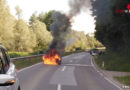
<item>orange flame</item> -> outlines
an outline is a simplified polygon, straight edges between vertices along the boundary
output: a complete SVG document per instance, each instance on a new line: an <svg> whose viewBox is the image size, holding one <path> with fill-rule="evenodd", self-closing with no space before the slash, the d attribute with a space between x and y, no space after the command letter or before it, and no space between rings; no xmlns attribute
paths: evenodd
<svg viewBox="0 0 130 90"><path fill-rule="evenodd" d="M60 65L61 63L61 58L58 54L58 53L55 52L53 48L52 50L48 51L50 52L46 54L43 56L43 62L44 64L55 65Z"/></svg>

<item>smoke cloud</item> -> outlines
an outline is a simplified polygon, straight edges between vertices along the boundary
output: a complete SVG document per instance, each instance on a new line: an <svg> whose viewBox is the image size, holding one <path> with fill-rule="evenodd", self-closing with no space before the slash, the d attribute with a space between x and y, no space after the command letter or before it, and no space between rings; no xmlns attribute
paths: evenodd
<svg viewBox="0 0 130 90"><path fill-rule="evenodd" d="M70 31L70 29L71 25L70 20L66 15L56 11L54 11L54 13L52 15L53 22L50 27L51 31L52 31L53 39L53 40L50 46L50 49L55 49L57 53L60 53L58 54L62 55L66 46L67 36Z"/></svg>
<svg viewBox="0 0 130 90"><path fill-rule="evenodd" d="M69 0L70 12L69 11L70 17L71 17L75 16L81 12L82 10L86 10L91 7L91 3L90 0Z"/></svg>
<svg viewBox="0 0 130 90"><path fill-rule="evenodd" d="M70 10L69 15L66 15L60 12L56 11L53 12L52 16L53 22L50 27L51 33L52 31L53 40L50 46L48 51L53 50L51 49L55 49L55 50L58 54L62 55L64 51L68 41L69 41L68 39L68 35L71 31L71 20L73 16L75 16L83 10L81 9L86 9L86 8L91 6L90 3L90 1L88 0L70 0L69 4L70 6Z"/></svg>
<svg viewBox="0 0 130 90"><path fill-rule="evenodd" d="M71 17L75 16L81 12L82 11L83 11L87 10L91 8L91 10L93 14L91 15L95 16L95 20L98 21L100 22L98 23L108 24L110 19L108 18L109 16L107 15L110 15L110 4L111 0L69 0L70 12L69 11L70 17Z"/></svg>
<svg viewBox="0 0 130 90"><path fill-rule="evenodd" d="M57 53L60 53L58 54L62 55L64 51L68 40L67 36L71 31L71 22L70 22L73 17L74 16L78 15L81 11L87 10L91 8L93 9L91 9L93 12L93 16L96 16L95 20L99 20L104 23L105 23L109 22L109 18L108 20L107 16L109 12L109 4L110 0L69 0L69 4L70 8L69 14L68 16L59 12L55 11L54 12L52 15L53 21L53 22L50 27L53 37L53 40L49 48L49 50L55 49Z"/></svg>

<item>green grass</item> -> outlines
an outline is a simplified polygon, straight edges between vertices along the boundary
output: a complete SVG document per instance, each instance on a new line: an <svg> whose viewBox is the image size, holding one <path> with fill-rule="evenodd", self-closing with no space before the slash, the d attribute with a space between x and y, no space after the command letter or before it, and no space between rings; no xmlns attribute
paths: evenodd
<svg viewBox="0 0 130 90"><path fill-rule="evenodd" d="M9 54L11 58L20 57L32 55L30 53L26 52L8 52L8 54Z"/></svg>
<svg viewBox="0 0 130 90"><path fill-rule="evenodd" d="M14 61L14 63L16 67L18 70L32 65L37 63L42 62L42 57L35 57L37 58L28 59L24 60Z"/></svg>
<svg viewBox="0 0 130 90"><path fill-rule="evenodd" d="M118 55L114 53L105 53L105 54L100 56L96 56L94 57L97 64L100 68L107 70L115 71L119 71L130 72L130 57L128 56ZM102 67L102 63L104 60L104 67Z"/></svg>
<svg viewBox="0 0 130 90"><path fill-rule="evenodd" d="M130 86L130 75L126 75L128 76L118 77L113 77L116 79L120 82L128 86Z"/></svg>

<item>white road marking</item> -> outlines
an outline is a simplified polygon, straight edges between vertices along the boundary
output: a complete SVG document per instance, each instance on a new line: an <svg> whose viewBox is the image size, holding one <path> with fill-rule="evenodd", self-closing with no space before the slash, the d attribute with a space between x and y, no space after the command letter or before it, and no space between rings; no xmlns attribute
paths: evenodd
<svg viewBox="0 0 130 90"><path fill-rule="evenodd" d="M105 77L104 79L108 81L108 82L112 84L121 90L124 90L112 81Z"/></svg>
<svg viewBox="0 0 130 90"><path fill-rule="evenodd" d="M94 67L92 65L88 65L82 64L65 64L63 65L70 66L83 66L90 67Z"/></svg>
<svg viewBox="0 0 130 90"><path fill-rule="evenodd" d="M77 86L77 83L74 72L75 71L75 67L71 66L67 66L67 68L63 73L61 70L62 67L57 69L51 78L49 83L53 85L58 85L59 83L62 87L62 85L69 86Z"/></svg>
<svg viewBox="0 0 130 90"><path fill-rule="evenodd" d="M65 65L62 69L62 71L65 71L66 67Z"/></svg>
<svg viewBox="0 0 130 90"><path fill-rule="evenodd" d="M57 90L61 90L61 84L58 84L57 86Z"/></svg>
<svg viewBox="0 0 130 90"><path fill-rule="evenodd" d="M120 90L124 90L123 89L111 80L106 77L103 78L108 81L110 83L115 86ZM99 72L95 66L92 61L93 59L92 57L91 60L91 64L96 71L102 76L104 75L101 73L100 74L100 70Z"/></svg>
<svg viewBox="0 0 130 90"><path fill-rule="evenodd" d="M73 60L69 61L72 62L72 61Z"/></svg>
<svg viewBox="0 0 130 90"><path fill-rule="evenodd" d="M91 65L94 66L93 61L93 56L91 59Z"/></svg>

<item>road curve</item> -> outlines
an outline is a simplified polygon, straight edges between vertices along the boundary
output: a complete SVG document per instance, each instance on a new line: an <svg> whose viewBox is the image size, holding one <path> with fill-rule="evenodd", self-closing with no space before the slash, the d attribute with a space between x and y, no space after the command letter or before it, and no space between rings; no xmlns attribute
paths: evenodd
<svg viewBox="0 0 130 90"><path fill-rule="evenodd" d="M92 61L92 57L89 53L85 52L80 53L74 54L67 56L63 57L62 65L58 66L43 65L42 63L37 64L26 69L20 70L18 73L18 77L20 78L21 90L122 90L122 89L115 85L109 82L108 81L105 77L100 74L96 70L93 65Z"/></svg>

